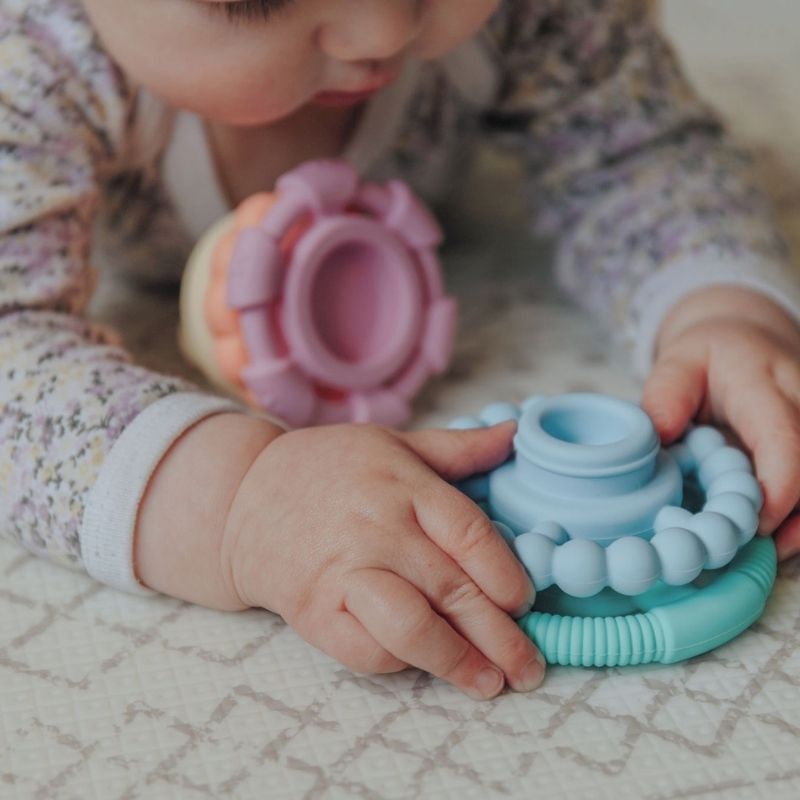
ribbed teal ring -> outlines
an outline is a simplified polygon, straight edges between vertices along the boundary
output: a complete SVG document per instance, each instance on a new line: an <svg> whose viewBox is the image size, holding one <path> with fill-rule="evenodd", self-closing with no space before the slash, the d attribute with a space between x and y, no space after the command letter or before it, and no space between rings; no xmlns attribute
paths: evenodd
<svg viewBox="0 0 800 800"><path fill-rule="evenodd" d="M580 667L614 667L656 663L671 664L707 652L733 639L761 616L775 579L777 568L777 557L772 539L758 537L742 549L732 563L710 583L674 602L656 607L642 613L603 617L569 616L532 611L516 622L541 651L549 664Z"/></svg>

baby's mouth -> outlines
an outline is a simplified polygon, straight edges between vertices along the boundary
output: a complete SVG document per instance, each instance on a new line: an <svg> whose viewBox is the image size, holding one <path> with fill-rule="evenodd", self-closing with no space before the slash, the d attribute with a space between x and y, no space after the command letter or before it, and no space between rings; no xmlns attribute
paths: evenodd
<svg viewBox="0 0 800 800"><path fill-rule="evenodd" d="M313 101L321 105L336 106L345 106L364 101L394 81L397 77L397 73L383 73L362 84L358 89L345 91L324 91L314 95Z"/></svg>

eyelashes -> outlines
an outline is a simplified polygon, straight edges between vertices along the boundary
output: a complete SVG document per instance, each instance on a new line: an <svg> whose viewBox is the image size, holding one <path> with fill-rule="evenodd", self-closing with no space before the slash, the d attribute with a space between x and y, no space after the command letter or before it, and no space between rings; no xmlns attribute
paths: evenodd
<svg viewBox="0 0 800 800"><path fill-rule="evenodd" d="M238 0L234 2L208 3L209 8L215 15L222 12L229 21L248 20L257 20L266 21L274 16L274 14L290 6L296 0Z"/></svg>

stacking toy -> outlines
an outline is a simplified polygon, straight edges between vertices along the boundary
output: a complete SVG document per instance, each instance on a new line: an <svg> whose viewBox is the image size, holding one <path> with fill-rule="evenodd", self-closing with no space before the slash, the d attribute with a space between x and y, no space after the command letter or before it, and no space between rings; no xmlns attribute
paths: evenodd
<svg viewBox="0 0 800 800"><path fill-rule="evenodd" d="M481 505L524 566L538 591L533 610L517 621L550 663L577 666L625 666L653 662L674 663L708 651L735 637L760 617L775 579L777 560L772 538L755 537L763 496L747 454L728 444L722 433L712 426L691 425L681 440L664 449L648 415L637 404L593 392L530 396L520 407L507 403L492 404L473 417L459 417L449 425L453 428L485 427L511 418L518 421L512 456L498 468L460 483L459 488Z"/></svg>
<svg viewBox="0 0 800 800"><path fill-rule="evenodd" d="M182 351L217 387L293 427L349 421L370 421L399 426L409 419L411 401L430 375L444 371L451 355L456 323L456 303L444 291L437 249L443 238L436 220L403 182L395 180L382 185L361 182L354 168L344 160L311 160L281 176L274 192L254 194L208 230L192 252L181 283L179 343Z"/></svg>

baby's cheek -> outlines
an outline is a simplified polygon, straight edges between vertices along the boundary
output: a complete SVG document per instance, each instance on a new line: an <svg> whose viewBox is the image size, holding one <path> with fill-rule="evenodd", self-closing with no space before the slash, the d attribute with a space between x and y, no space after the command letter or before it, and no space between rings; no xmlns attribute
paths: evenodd
<svg viewBox="0 0 800 800"><path fill-rule="evenodd" d="M474 0L466 4L462 0L428 0L424 6L427 24L413 48L413 55L422 60L430 60L440 58L477 33L485 24L499 6L501 0Z"/></svg>

